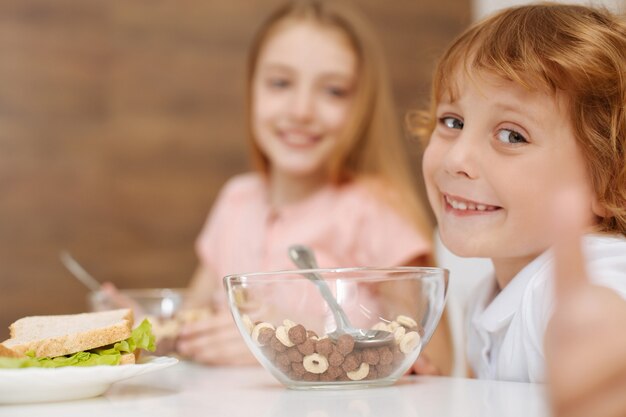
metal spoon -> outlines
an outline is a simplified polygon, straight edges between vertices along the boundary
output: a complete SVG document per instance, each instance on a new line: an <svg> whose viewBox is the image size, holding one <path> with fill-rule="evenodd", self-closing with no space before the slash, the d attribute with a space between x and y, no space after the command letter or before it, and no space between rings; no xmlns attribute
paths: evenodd
<svg viewBox="0 0 626 417"><path fill-rule="evenodd" d="M344 310L338 303L324 279L318 274L314 272L305 272L301 274L314 283L332 311L337 327L335 331L328 333L329 337L334 340L345 334L353 336L356 346L360 348L375 347L386 345L394 342L394 335L389 332L381 330L374 330L354 328L351 324ZM300 268L305 269L317 269L318 267L316 260L312 251L308 247L301 245L291 245L288 250L289 256L294 263Z"/></svg>
<svg viewBox="0 0 626 417"><path fill-rule="evenodd" d="M71 272L73 276L92 291L95 292L99 292L100 290L101 284L86 271L67 251L61 251L59 255L61 261L67 269Z"/></svg>

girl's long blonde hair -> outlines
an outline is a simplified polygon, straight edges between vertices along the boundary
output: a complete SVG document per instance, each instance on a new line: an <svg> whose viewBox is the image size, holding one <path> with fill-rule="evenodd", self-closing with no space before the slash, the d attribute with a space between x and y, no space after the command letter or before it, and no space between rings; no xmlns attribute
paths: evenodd
<svg viewBox="0 0 626 417"><path fill-rule="evenodd" d="M470 76L478 71L485 71L518 83L526 88L562 95L567 98L569 115L578 143L582 150L597 199L607 215L599 219L598 231L626 234L626 24L616 16L605 10L582 6L551 3L543 3L506 9L472 26L452 43L437 65L433 80L430 112L414 116L414 132L425 139L430 137L436 122L435 110L438 102L447 94L453 99L457 94L455 82L459 70L464 71Z"/></svg>
<svg viewBox="0 0 626 417"><path fill-rule="evenodd" d="M247 78L248 104L248 121L252 119L252 86L258 59L264 45L278 27L285 22L307 21L340 32L347 38L357 57L358 64L354 103L348 121L329 166L329 178L335 185L356 179L367 178L381 179L377 191L399 212L411 220L426 239L431 239L432 227L427 212L418 195L416 186L409 164L409 159L403 143L403 136L399 125L381 45L369 23L353 9L339 0L295 0L286 3L275 11L262 25L255 37L249 52ZM252 123L248 123L253 162L258 170L266 175L269 171L269 161L254 139Z"/></svg>

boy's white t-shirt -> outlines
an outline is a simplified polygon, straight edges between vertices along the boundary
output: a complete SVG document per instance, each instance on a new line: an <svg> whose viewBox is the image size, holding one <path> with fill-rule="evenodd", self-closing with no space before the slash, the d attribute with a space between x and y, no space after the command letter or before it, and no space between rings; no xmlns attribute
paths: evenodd
<svg viewBox="0 0 626 417"><path fill-rule="evenodd" d="M518 273L506 287L498 293L495 277L489 279L477 289L469 303L468 318L469 322L467 354L469 363L477 378L526 382L544 382L545 371L543 341L545 331L553 309L552 275L553 267L553 258L552 251L547 251L534 260ZM586 235L583 240L583 247L587 262L588 275L595 284L612 288L626 300L626 237L613 235Z"/></svg>

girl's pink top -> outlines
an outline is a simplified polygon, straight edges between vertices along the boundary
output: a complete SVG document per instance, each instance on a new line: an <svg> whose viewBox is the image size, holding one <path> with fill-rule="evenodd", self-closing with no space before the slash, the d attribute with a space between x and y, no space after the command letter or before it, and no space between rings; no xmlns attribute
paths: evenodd
<svg viewBox="0 0 626 417"><path fill-rule="evenodd" d="M225 185L218 198L197 243L197 251L202 263L212 271L216 280L230 274L297 269L288 256L288 247L293 244L302 244L313 248L320 268L376 266L383 267L403 265L417 257L430 253L430 245L403 216L378 198L372 190L360 181L340 186L326 186L302 202L277 209L269 206L267 182L257 174L246 174L234 178ZM332 314L316 287L300 276L288 285L265 287L258 295L266 305L274 305L274 320L278 323L286 318L304 324L317 331L328 331L335 326ZM343 279L330 286L355 326L372 326L378 319L381 305L368 287ZM226 300L225 292L214 294L214 301L219 305ZM271 320L266 310L253 319L265 321Z"/></svg>
<svg viewBox="0 0 626 417"><path fill-rule="evenodd" d="M261 271L272 271L296 268L287 255L288 247L293 244L307 245L314 251L320 268L372 266L386 267L403 265L417 257L431 253L430 242L420 234L411 223L380 198L362 180L339 186L328 185L306 199L295 204L273 209L268 202L268 189L266 181L259 174L249 173L234 177L223 187L196 243L197 253L202 263L210 268L218 279L230 274Z"/></svg>

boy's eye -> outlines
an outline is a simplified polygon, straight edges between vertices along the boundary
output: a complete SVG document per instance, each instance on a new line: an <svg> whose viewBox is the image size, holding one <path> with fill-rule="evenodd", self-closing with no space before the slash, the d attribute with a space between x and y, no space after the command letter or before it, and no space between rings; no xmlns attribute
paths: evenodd
<svg viewBox="0 0 626 417"><path fill-rule="evenodd" d="M497 140L504 143L512 144L525 143L529 143L524 136L518 132L508 129L502 129L497 132Z"/></svg>
<svg viewBox="0 0 626 417"><path fill-rule="evenodd" d="M455 129L462 130L464 125L463 121L455 117L446 116L439 119L440 123L441 123L446 127L451 129Z"/></svg>

